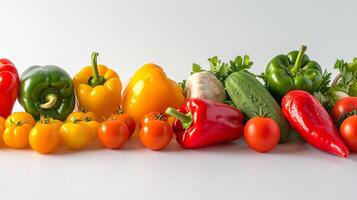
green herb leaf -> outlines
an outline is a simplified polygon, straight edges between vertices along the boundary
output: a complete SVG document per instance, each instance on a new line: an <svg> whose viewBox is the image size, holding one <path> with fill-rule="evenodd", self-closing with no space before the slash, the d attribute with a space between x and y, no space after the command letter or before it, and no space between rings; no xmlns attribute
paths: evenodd
<svg viewBox="0 0 357 200"><path fill-rule="evenodd" d="M195 63L193 63L192 68L192 70L191 75L195 73L202 72L200 71L204 71L201 66Z"/></svg>
<svg viewBox="0 0 357 200"><path fill-rule="evenodd" d="M187 80L183 80L177 84L179 84L179 85L182 89L183 91L185 89L186 81Z"/></svg>

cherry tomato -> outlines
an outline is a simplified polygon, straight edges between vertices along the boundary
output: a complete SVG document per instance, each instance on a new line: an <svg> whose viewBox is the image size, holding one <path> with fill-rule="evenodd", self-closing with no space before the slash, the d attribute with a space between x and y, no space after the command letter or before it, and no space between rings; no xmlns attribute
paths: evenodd
<svg viewBox="0 0 357 200"><path fill-rule="evenodd" d="M118 120L113 119L109 119L103 122L102 122L99 128L98 132L98 136L101 142L106 148L113 149L118 149L120 148L128 141L129 137L129 129L127 125L123 122Z"/></svg>
<svg viewBox="0 0 357 200"><path fill-rule="evenodd" d="M343 139L348 145L352 151L357 152L357 115L355 115L347 118L343 121L340 127L340 134Z"/></svg>
<svg viewBox="0 0 357 200"><path fill-rule="evenodd" d="M72 122L76 120L91 121L97 121L97 119L96 115L92 112L75 112L71 113L67 118L66 121L72 121Z"/></svg>
<svg viewBox="0 0 357 200"><path fill-rule="evenodd" d="M92 141L96 140L98 137L98 129L100 124L96 121L97 119L97 118L93 112L72 112L67 118L66 122L71 122L75 123L76 122L81 121L85 123L90 127L91 131L91 135Z"/></svg>
<svg viewBox="0 0 357 200"><path fill-rule="evenodd" d="M7 146L11 148L15 148L19 149L27 147L29 142L28 140L30 129L34 126L35 122L35 119L29 114L25 112L17 112L12 114L6 119L5 126L5 130L3 133L2 138L3 136L3 141Z"/></svg>
<svg viewBox="0 0 357 200"><path fill-rule="evenodd" d="M52 120L48 122L43 122L41 121L36 123L36 124L31 130L29 136L29 142L32 149L40 153L45 154L53 152L58 146L59 146L61 137L60 134L60 129L62 122L61 122L57 120Z"/></svg>
<svg viewBox="0 0 357 200"><path fill-rule="evenodd" d="M168 120L168 116L160 112L156 111L152 112L146 114L142 117L140 125L142 126L140 127L144 127L146 123L150 122L148 121L157 120L166 121Z"/></svg>
<svg viewBox="0 0 357 200"><path fill-rule="evenodd" d="M277 144L279 142L280 136L280 129L278 125L274 120L270 118L260 117L254 117L247 122L244 129L244 136L247 143L253 150L260 152L268 152L272 150Z"/></svg>
<svg viewBox="0 0 357 200"><path fill-rule="evenodd" d="M167 122L159 120L151 120L146 123L141 129L140 134L140 138L143 145L148 148L152 150L160 150L166 147L170 142L173 136L173 131L171 127Z"/></svg>
<svg viewBox="0 0 357 200"><path fill-rule="evenodd" d="M13 126L12 125L17 123L22 124L27 124L32 127L34 126L36 122L32 115L28 113L24 112L16 112L7 117L5 124L6 128L7 127Z"/></svg>
<svg viewBox="0 0 357 200"><path fill-rule="evenodd" d="M136 123L135 121L130 115L126 114L115 114L110 117L111 120L118 120L124 122L127 126L129 130L129 136L130 138L135 131L136 127Z"/></svg>
<svg viewBox="0 0 357 200"><path fill-rule="evenodd" d="M82 121L77 121L75 122L68 122L62 125L60 129L60 134L63 141L68 148L74 150L82 149L83 148L91 141L92 137L92 131L88 124Z"/></svg>
<svg viewBox="0 0 357 200"><path fill-rule="evenodd" d="M340 118L342 116L354 110L357 110L357 97L346 97L344 98L343 98L337 102L336 102L331 111L332 118L333 118L336 123Z"/></svg>

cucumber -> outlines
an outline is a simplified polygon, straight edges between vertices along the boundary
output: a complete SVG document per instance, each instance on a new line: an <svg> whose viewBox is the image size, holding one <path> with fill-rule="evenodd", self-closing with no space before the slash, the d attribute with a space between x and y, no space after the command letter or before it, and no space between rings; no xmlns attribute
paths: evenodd
<svg viewBox="0 0 357 200"><path fill-rule="evenodd" d="M266 117L270 117L276 121L280 128L281 135L280 142L286 141L290 133L290 128L288 123L284 117L282 113L281 107L279 105L265 87L251 74L247 72L243 71L239 71L231 74L226 78L225 83L226 90L228 94L232 100L235 106L247 116L245 117L252 118L257 116L261 113L264 113Z"/></svg>

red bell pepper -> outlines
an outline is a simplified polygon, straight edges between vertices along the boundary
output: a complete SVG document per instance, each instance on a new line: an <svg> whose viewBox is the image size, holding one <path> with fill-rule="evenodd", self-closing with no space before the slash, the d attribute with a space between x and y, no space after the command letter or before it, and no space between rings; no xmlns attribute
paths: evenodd
<svg viewBox="0 0 357 200"><path fill-rule="evenodd" d="M19 84L20 82L18 73L13 63L10 61L6 59L0 59L0 116L4 117L4 118L8 117L11 113L16 100L18 95Z"/></svg>
<svg viewBox="0 0 357 200"><path fill-rule="evenodd" d="M243 134L243 122L244 116L239 110L231 106L224 104L215 102L208 100L196 98L193 98L186 101L184 105L178 110L169 107L165 112L169 115L176 117L173 123L173 129L176 135L177 142L185 148L194 148L203 147L240 138Z"/></svg>
<svg viewBox="0 0 357 200"><path fill-rule="evenodd" d="M292 128L298 133L309 143L315 147L321 150L329 152L336 155L344 157L348 157L349 153L348 149L341 139L339 137L339 133L332 119L324 108L314 96L305 91L299 90L294 90L289 92L283 97L282 102L282 110L284 115L287 119Z"/></svg>

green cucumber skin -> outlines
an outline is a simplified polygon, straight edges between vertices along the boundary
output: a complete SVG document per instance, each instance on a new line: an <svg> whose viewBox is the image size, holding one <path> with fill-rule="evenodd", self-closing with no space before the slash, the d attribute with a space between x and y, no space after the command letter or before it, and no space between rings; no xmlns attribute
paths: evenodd
<svg viewBox="0 0 357 200"><path fill-rule="evenodd" d="M258 116L260 112L260 107L265 114L266 112L266 116L271 118L275 120L278 124L280 128L281 134L280 142L286 141L290 133L290 128L288 123L284 117L282 113L281 108L279 105L265 87L252 75L248 73L243 71L239 71L232 74L228 76L225 82L226 89L228 94L232 100L235 106L245 114L248 119Z"/></svg>

